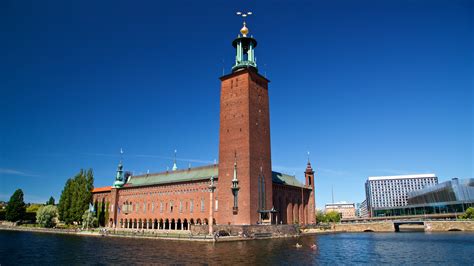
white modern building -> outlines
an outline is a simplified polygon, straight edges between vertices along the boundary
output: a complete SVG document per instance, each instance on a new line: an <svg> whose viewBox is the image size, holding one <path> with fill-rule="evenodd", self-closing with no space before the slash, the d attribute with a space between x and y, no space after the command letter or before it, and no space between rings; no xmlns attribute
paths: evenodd
<svg viewBox="0 0 474 266"><path fill-rule="evenodd" d="M373 217L374 210L378 210L397 207L402 207L407 205L407 193L413 191L419 190L429 186L432 186L438 184L438 179L435 174L418 174L414 175L383 176L368 177L368 178L365 184L366 194L366 198L369 215Z"/></svg>

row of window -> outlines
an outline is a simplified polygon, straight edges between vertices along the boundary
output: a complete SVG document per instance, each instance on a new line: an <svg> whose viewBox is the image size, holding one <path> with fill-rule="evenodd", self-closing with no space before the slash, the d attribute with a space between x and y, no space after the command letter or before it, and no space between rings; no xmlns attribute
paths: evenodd
<svg viewBox="0 0 474 266"><path fill-rule="evenodd" d="M138 213L146 213L148 209L148 211L155 212L155 202L148 203L144 202L140 203L135 203L127 201L123 203L121 209L119 206L118 212L131 213L133 212ZM181 213L188 210L189 206L189 212L192 213L194 212L194 199L190 199L192 200L186 201L180 200L178 207L178 212ZM159 203L159 213L164 213L166 209L170 213L174 213L175 209L174 201L172 199L169 203L161 201ZM200 212L205 212L205 202L204 198L201 198ZM218 209L218 200L216 197L215 202L215 211L219 210Z"/></svg>

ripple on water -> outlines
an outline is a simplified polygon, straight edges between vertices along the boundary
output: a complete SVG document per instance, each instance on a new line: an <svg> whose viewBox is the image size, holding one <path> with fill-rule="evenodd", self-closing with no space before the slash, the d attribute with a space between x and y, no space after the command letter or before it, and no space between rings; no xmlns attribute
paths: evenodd
<svg viewBox="0 0 474 266"><path fill-rule="evenodd" d="M87 237L38 233L0 231L0 265L17 264L153 264L190 264L235 265L248 264L285 265L344 264L447 264L473 264L474 234L453 232L447 233L355 233L308 236L297 238L263 240L219 243L198 242L102 237ZM316 251L310 248L314 242L317 246ZM296 249L295 243L300 243L303 247Z"/></svg>

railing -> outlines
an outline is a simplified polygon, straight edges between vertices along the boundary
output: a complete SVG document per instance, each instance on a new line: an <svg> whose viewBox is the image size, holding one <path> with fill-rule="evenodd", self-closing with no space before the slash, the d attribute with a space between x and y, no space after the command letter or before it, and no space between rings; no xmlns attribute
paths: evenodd
<svg viewBox="0 0 474 266"><path fill-rule="evenodd" d="M182 239L213 239L213 237L208 235L194 235L185 230L184 233L180 233L171 231L163 231L159 232L155 231L137 230L112 230L107 231L103 234L107 235L128 236L133 237L135 236L140 237L159 238Z"/></svg>

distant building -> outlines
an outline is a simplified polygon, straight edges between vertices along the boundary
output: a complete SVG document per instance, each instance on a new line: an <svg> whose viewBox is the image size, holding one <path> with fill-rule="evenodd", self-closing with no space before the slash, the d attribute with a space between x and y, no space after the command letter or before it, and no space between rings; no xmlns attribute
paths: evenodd
<svg viewBox="0 0 474 266"><path fill-rule="evenodd" d="M368 207L367 204L367 200L365 200L361 203L360 204L358 210L358 217L364 218L369 217Z"/></svg>
<svg viewBox="0 0 474 266"><path fill-rule="evenodd" d="M395 216L414 215L437 214L449 214L463 213L468 207L474 207L474 179L461 179L454 178L452 180L407 193L408 199L408 206L380 209L374 210L374 216Z"/></svg>
<svg viewBox="0 0 474 266"><path fill-rule="evenodd" d="M453 178L452 180L448 181L416 191L408 192L408 204L411 205L429 204L450 203L474 202L474 178L466 179L459 180L458 178Z"/></svg>
<svg viewBox="0 0 474 266"><path fill-rule="evenodd" d="M374 216L375 211L390 208L402 207L407 205L407 193L438 184L438 179L435 174L420 174L416 175L383 176L369 177L365 184L366 194L366 198L369 216Z"/></svg>
<svg viewBox="0 0 474 266"><path fill-rule="evenodd" d="M326 204L325 207L325 211L326 213L332 211L334 211L340 213L342 219L355 218L356 216L355 204L353 203L333 203L331 204Z"/></svg>

